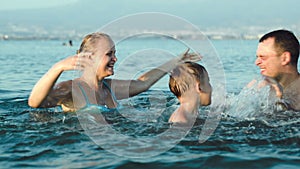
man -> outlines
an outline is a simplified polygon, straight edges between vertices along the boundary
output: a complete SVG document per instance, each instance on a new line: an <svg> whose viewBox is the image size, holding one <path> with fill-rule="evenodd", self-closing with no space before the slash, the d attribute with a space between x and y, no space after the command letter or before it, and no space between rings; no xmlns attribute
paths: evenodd
<svg viewBox="0 0 300 169"><path fill-rule="evenodd" d="M275 94L282 102L286 109L300 111L300 76L297 67L299 55L299 43L297 39L293 33L289 31L285 30L276 30L266 34L260 38L256 54L257 56L255 63L260 69L261 74L266 77L267 81L271 86L271 93Z"/></svg>

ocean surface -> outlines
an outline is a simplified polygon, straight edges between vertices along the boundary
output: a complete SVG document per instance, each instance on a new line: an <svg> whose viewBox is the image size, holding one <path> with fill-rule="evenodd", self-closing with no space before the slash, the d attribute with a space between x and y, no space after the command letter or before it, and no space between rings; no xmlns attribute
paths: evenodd
<svg viewBox="0 0 300 169"><path fill-rule="evenodd" d="M167 123L168 117L179 105L177 100L168 89L168 75L162 79L148 91L129 99L120 100L120 110L110 112L99 112L99 110L87 110L75 113L64 114L59 107L47 109L34 109L27 106L28 97L33 86L44 73L56 62L75 53L81 41L73 41L73 46L63 46L64 41L54 40L12 40L0 41L0 168L148 168L246 168L295 169L300 167L300 112L283 111L277 112L271 107L266 106L268 101L267 97L268 93L267 87L256 94L252 89L244 88L252 79L260 79L258 68L254 65L257 40L246 40L178 41L166 38L141 38L135 37L116 42L118 60L113 78L136 78L142 73L185 51L188 47L201 53L204 59L198 63L205 65L208 70L213 88L213 105L199 109L200 114L193 126L173 126ZM81 73L74 71L63 73L59 81L76 78ZM105 122L101 121L105 117Z"/></svg>

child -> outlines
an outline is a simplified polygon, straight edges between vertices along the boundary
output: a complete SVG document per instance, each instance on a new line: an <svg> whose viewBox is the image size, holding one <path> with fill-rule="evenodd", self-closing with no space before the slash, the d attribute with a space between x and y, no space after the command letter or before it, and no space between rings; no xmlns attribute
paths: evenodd
<svg viewBox="0 0 300 169"><path fill-rule="evenodd" d="M197 63L191 62L185 62L174 69L170 74L169 87L171 91L178 99L180 103L180 107L176 110L173 113L169 119L169 123L183 123L188 124L193 123L197 116L199 107L204 106L210 105L211 101L211 97L212 89L209 80L208 74L205 68Z"/></svg>

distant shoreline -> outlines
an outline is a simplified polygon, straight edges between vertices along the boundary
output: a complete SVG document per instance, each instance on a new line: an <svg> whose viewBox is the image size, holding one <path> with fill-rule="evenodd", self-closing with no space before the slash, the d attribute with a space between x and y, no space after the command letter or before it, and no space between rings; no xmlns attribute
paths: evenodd
<svg viewBox="0 0 300 169"><path fill-rule="evenodd" d="M146 29L134 29L126 30L128 29L113 30L109 31L110 36L116 39L122 39L128 37L139 35L146 35L156 34L177 39L184 40L186 39L191 40L201 40L205 39L216 40L229 40L233 39L246 40L258 40L263 35L270 30L281 29L283 27L276 27L272 28L266 27L259 27L251 26L253 27L229 28L205 28L200 30L196 29L178 29L170 30L162 29L158 30ZM91 29L80 30L60 29L50 30L46 30L42 29L38 31L34 31L26 27L22 27L17 30L5 30L7 29L0 30L0 40L82 40L84 36L92 32ZM300 38L299 29L294 28L290 30L292 30L298 38Z"/></svg>
<svg viewBox="0 0 300 169"><path fill-rule="evenodd" d="M183 40L202 40L208 38L206 39L213 40L258 40L260 37L260 35L242 35L238 36L226 35L216 35L218 34L214 35L197 36L191 35L177 35L172 38ZM55 37L54 36L50 37L41 36L43 37L37 36L14 36L4 35L6 36L1 36L0 39L1 41L10 40L70 40L68 39L76 40L80 40L85 36L80 37L76 36L77 37L63 37L59 36ZM119 36L121 40L124 36ZM119 39L117 35L115 39Z"/></svg>

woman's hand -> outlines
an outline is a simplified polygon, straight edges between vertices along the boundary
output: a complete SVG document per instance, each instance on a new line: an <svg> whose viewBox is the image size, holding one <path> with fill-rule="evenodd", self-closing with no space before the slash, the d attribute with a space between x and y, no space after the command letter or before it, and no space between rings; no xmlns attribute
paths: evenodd
<svg viewBox="0 0 300 169"><path fill-rule="evenodd" d="M91 66L92 62L93 64L91 57L92 53L79 53L79 54L67 57L68 58L64 59L57 63L57 66L60 67L61 67L62 71L75 70L82 70Z"/></svg>
<svg viewBox="0 0 300 169"><path fill-rule="evenodd" d="M179 56L180 62L187 62L185 61L195 62L199 61L203 58L202 57L200 54L196 53L189 53L189 49L190 51L189 47L184 53Z"/></svg>

